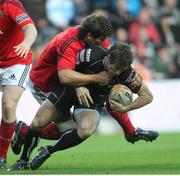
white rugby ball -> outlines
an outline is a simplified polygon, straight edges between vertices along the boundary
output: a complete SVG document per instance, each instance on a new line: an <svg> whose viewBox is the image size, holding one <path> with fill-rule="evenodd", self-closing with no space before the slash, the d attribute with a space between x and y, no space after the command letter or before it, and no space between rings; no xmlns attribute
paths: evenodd
<svg viewBox="0 0 180 176"><path fill-rule="evenodd" d="M124 105L126 105L130 104L133 100L133 94L131 90L126 86L121 84L117 84L113 86L110 92L109 97L112 100L114 100Z"/></svg>

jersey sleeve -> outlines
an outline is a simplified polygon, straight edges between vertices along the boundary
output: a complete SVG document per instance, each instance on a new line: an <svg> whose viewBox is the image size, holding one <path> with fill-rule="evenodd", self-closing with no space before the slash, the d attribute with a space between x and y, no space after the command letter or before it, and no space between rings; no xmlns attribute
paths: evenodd
<svg viewBox="0 0 180 176"><path fill-rule="evenodd" d="M70 69L74 70L76 65L76 57L77 51L75 51L75 49L73 47L69 46L62 54L59 52L58 61L57 69L60 70L66 69Z"/></svg>
<svg viewBox="0 0 180 176"><path fill-rule="evenodd" d="M22 4L19 2L15 0L13 2L5 4L5 7L7 15L16 23L20 26L22 27L28 24L34 24L33 20L31 19L25 10Z"/></svg>
<svg viewBox="0 0 180 176"><path fill-rule="evenodd" d="M121 73L118 77L118 83L120 83L124 85L125 85L130 88L133 93L136 93L140 90L141 86L142 85L138 86L137 86L133 88L131 86L131 82L133 78L134 78L136 74L135 70L131 67L127 69Z"/></svg>

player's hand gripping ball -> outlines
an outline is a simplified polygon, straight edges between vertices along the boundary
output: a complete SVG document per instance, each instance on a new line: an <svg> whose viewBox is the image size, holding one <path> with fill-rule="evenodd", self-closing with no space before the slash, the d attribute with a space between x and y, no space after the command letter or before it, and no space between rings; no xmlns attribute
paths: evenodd
<svg viewBox="0 0 180 176"><path fill-rule="evenodd" d="M121 84L117 84L113 86L111 90L109 95L109 99L112 100L119 102L121 104L126 106L126 105L130 104L133 100L133 94L131 90L126 86Z"/></svg>

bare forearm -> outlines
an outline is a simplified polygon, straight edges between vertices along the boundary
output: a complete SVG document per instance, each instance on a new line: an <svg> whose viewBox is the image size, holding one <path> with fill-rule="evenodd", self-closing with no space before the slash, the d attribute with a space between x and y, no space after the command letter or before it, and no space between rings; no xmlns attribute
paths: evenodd
<svg viewBox="0 0 180 176"><path fill-rule="evenodd" d="M62 70L58 72L60 81L63 85L64 84L75 86L81 86L89 83L93 83L96 82L95 76L93 75L82 74L73 70L67 69L66 70Z"/></svg>
<svg viewBox="0 0 180 176"><path fill-rule="evenodd" d="M153 98L153 95L152 94L146 85L145 86L144 82L139 92L138 91L138 96L128 107L129 112L131 110L138 109L152 102Z"/></svg>
<svg viewBox="0 0 180 176"><path fill-rule="evenodd" d="M24 25L23 29L25 37L24 36L24 41L22 42L27 43L28 43L30 47L31 47L34 42L35 42L37 35L37 31L34 25L33 24L29 24L25 26Z"/></svg>
<svg viewBox="0 0 180 176"><path fill-rule="evenodd" d="M136 98L128 107L128 111L129 111L133 110L138 109L152 102L152 101L151 97L147 96L143 96L143 97L140 96Z"/></svg>

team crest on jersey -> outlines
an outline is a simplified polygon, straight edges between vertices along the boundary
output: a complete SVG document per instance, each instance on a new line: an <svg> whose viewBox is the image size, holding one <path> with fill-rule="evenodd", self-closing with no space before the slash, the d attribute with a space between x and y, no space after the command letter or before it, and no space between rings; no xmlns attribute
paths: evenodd
<svg viewBox="0 0 180 176"><path fill-rule="evenodd" d="M16 21L17 23L21 23L30 19L28 15L26 14L22 14L16 17Z"/></svg>

